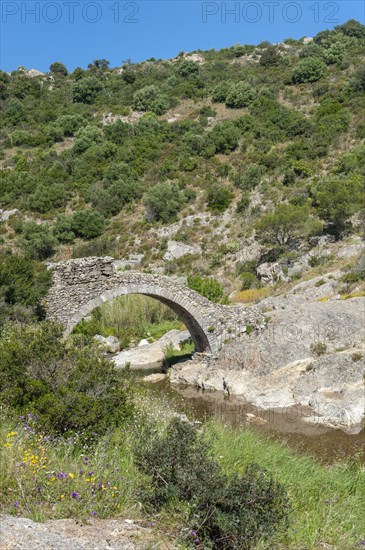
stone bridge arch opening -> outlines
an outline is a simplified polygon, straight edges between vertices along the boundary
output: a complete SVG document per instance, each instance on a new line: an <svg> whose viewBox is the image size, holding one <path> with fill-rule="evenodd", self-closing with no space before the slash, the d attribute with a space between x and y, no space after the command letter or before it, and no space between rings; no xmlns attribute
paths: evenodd
<svg viewBox="0 0 365 550"><path fill-rule="evenodd" d="M204 330L192 312L176 301L161 295L161 293L155 293L151 290L148 292L142 292L135 288L122 286L118 289L105 292L93 299L82 307L67 323L66 334L70 334L78 324L98 307L119 297L134 295L139 295L148 297L157 301L163 304L172 310L184 324L189 332L194 344L196 352L210 352L211 350L208 338Z"/></svg>

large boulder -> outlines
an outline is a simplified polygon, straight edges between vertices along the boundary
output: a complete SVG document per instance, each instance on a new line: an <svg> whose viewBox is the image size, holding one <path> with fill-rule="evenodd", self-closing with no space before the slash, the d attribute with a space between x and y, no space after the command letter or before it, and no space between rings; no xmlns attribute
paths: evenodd
<svg viewBox="0 0 365 550"><path fill-rule="evenodd" d="M153 369L162 367L165 358L167 347L172 346L174 350L180 350L184 342L190 339L190 335L189 331L170 330L156 342L149 344L148 341L141 341L137 347L127 350L123 350L114 357L114 361L117 367L122 368L128 365L133 369Z"/></svg>

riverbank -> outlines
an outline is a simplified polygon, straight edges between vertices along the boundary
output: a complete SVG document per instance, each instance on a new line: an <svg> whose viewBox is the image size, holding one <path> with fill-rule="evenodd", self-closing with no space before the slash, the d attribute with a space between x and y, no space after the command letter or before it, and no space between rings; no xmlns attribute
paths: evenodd
<svg viewBox="0 0 365 550"><path fill-rule="evenodd" d="M159 540L161 549L166 542L176 548L189 548L183 535L186 526L182 512L162 511L152 517L141 506L135 490L142 478L133 462L133 447L138 439L143 438L145 417L158 422L159 429L163 429L176 412L166 401L145 391L139 391L136 398L139 413L127 429L119 428L113 435L100 437L95 447L87 449L74 441L49 441L8 422L2 422L1 429L1 513L41 521L70 518L81 520L87 523L97 517L99 530L111 519L122 523L127 519L152 531L155 542ZM204 425L204 436L209 443L212 453L224 471L242 473L247 463L255 463L264 468L287 489L292 505L291 523L288 533L256 548L271 548L276 545L280 548L355 548L363 538L362 512L364 507L365 483L364 470L356 459L339 462L329 467L321 465L311 457L302 456L250 429L228 427L216 420ZM138 548L148 548L140 542Z"/></svg>

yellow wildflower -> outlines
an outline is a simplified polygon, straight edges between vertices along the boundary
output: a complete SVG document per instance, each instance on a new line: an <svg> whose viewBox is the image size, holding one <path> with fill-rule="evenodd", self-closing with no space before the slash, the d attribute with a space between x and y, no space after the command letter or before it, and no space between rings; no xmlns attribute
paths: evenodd
<svg viewBox="0 0 365 550"><path fill-rule="evenodd" d="M69 473L69 477L72 479L74 479L74 477L75 477L73 473Z"/></svg>

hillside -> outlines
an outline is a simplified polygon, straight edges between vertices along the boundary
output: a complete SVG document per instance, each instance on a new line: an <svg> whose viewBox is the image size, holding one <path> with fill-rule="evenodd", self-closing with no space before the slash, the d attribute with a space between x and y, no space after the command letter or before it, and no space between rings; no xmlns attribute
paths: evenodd
<svg viewBox="0 0 365 550"><path fill-rule="evenodd" d="M365 27L352 19L332 31L325 30L314 37L255 46L237 44L229 48L180 54L173 60L150 59L142 63L125 62L120 68L110 68L107 60L96 60L85 70L78 68L70 74L62 63L54 62L47 74L21 68L9 74L0 72L1 126L0 140L1 186L0 195L2 251L22 253L36 261L57 260L94 255L108 255L125 260L125 267L183 276L194 274L196 287L206 275L217 278L228 296L243 290L236 298L245 302L266 296L263 287L300 278L310 268L333 261L333 254L326 253L328 243L362 234L362 196L365 168Z"/></svg>

